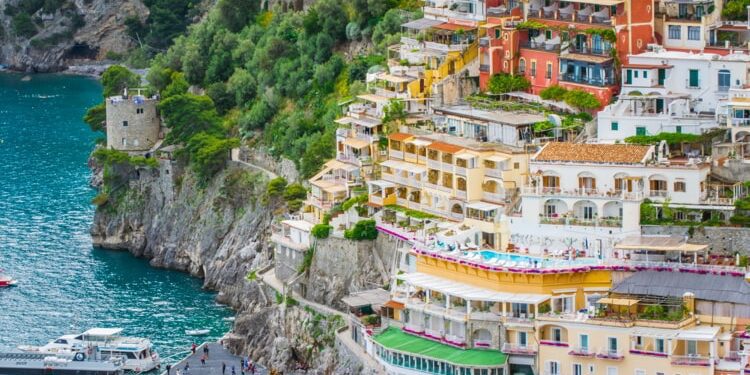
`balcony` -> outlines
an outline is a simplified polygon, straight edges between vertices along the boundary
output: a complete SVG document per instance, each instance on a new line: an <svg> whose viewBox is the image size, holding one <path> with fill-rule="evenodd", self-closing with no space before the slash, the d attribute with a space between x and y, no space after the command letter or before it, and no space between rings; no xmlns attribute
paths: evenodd
<svg viewBox="0 0 750 375"><path fill-rule="evenodd" d="M431 159L427 159L427 164L428 168L435 169L439 170L441 166L441 162L438 160Z"/></svg>
<svg viewBox="0 0 750 375"><path fill-rule="evenodd" d="M467 168L463 167L455 166L453 169L453 170L457 175L466 176L467 172Z"/></svg>
<svg viewBox="0 0 750 375"><path fill-rule="evenodd" d="M666 198L668 195L668 191L666 190L650 190L649 192L649 196L651 197L655 197Z"/></svg>
<svg viewBox="0 0 750 375"><path fill-rule="evenodd" d="M632 200L638 201L642 200L644 196L644 192L630 192L619 190L611 190L589 189L584 188L576 189L568 189L564 190L556 187L530 187L528 186L523 188L522 192L526 195L547 196L574 197L597 198Z"/></svg>
<svg viewBox="0 0 750 375"><path fill-rule="evenodd" d="M436 190L445 192L450 193L454 190L451 188L436 184L427 182L425 184L424 182L424 187Z"/></svg>
<svg viewBox="0 0 750 375"><path fill-rule="evenodd" d="M284 235L281 233L272 233L272 241L278 244L280 244L286 247L300 251L304 251L308 249L309 245L302 243L294 242L291 237Z"/></svg>
<svg viewBox="0 0 750 375"><path fill-rule="evenodd" d="M700 355L674 356L674 354L671 358L671 364L674 366L692 366L707 367L711 366L712 362L711 357Z"/></svg>
<svg viewBox="0 0 750 375"><path fill-rule="evenodd" d="M521 48L536 50L553 52L558 54L560 51L560 46L561 46L559 42L555 43L549 40L542 42L535 42L534 40L521 44Z"/></svg>
<svg viewBox="0 0 750 375"><path fill-rule="evenodd" d="M390 149L389 148L388 153L389 158L403 160L404 156L404 155L403 151Z"/></svg>
<svg viewBox="0 0 750 375"><path fill-rule="evenodd" d="M308 196L306 203L307 203L318 208L325 210L329 210L334 206L335 202L328 200L324 200L316 197L310 196L309 198Z"/></svg>
<svg viewBox="0 0 750 375"><path fill-rule="evenodd" d="M572 356L579 357L592 357L596 356L597 353L593 351L587 347L572 347L568 354Z"/></svg>
<svg viewBox="0 0 750 375"><path fill-rule="evenodd" d="M338 154L337 157L338 160L358 167L369 166L373 164L371 156L361 156L342 154Z"/></svg>
<svg viewBox="0 0 750 375"><path fill-rule="evenodd" d="M596 357L600 359L611 360L619 361L624 359L624 354L620 351L614 350L604 349L599 351L596 355Z"/></svg>
<svg viewBox="0 0 750 375"><path fill-rule="evenodd" d="M575 44L568 45L568 52L573 53L591 55L604 56L609 57L611 54L611 48L604 48L603 46L593 47L589 47L588 45L584 44L580 46L576 46Z"/></svg>
<svg viewBox="0 0 750 375"><path fill-rule="evenodd" d="M456 190L454 194L454 195L456 198L466 200L467 198L467 193L466 191Z"/></svg>
<svg viewBox="0 0 750 375"><path fill-rule="evenodd" d="M644 349L632 348L629 352L630 354L646 356L659 357L667 357L668 355L667 353Z"/></svg>
<svg viewBox="0 0 750 375"><path fill-rule="evenodd" d="M501 350L504 353L510 355L515 355L534 356L538 353L538 348L534 345L523 345L507 343L504 343Z"/></svg>
<svg viewBox="0 0 750 375"><path fill-rule="evenodd" d="M551 340L540 340L538 344L546 346L563 347L569 347L569 345L567 342Z"/></svg>
<svg viewBox="0 0 750 375"><path fill-rule="evenodd" d="M497 193L483 192L483 198L488 201L498 203L504 203L505 201L505 194L503 193Z"/></svg>
<svg viewBox="0 0 750 375"><path fill-rule="evenodd" d="M568 73L561 75L561 81L600 87L606 87L615 85L614 77L607 77L603 78L599 77L585 77L575 74Z"/></svg>

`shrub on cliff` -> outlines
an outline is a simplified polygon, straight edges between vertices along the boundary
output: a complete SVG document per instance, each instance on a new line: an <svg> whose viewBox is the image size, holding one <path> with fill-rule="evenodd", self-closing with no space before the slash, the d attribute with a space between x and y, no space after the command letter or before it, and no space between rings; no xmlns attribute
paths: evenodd
<svg viewBox="0 0 750 375"><path fill-rule="evenodd" d="M345 231L344 238L356 241L369 240L373 240L377 237L378 233L376 226L375 220L369 219L361 220L356 223L354 227L350 229Z"/></svg>
<svg viewBox="0 0 750 375"><path fill-rule="evenodd" d="M323 239L328 238L332 229L332 226L327 224L316 224L311 230L311 235L316 238L321 239Z"/></svg>
<svg viewBox="0 0 750 375"><path fill-rule="evenodd" d="M211 134L201 133L192 137L188 142L186 148L189 154L190 162L192 169L196 174L200 183L205 183L223 168L229 159L229 154L232 148L238 147L240 143L238 139L234 138L224 139Z"/></svg>
<svg viewBox="0 0 750 375"><path fill-rule="evenodd" d="M209 97L190 94L183 94L170 97L164 100L159 104L159 108L164 119L165 125L169 127L170 131L166 138L166 142L174 144L188 142L190 138L197 134L202 133L218 136L222 133L221 125L221 120L216 111L213 102Z"/></svg>
<svg viewBox="0 0 750 375"><path fill-rule="evenodd" d="M106 123L106 108L105 103L101 103L97 105L88 109L83 119L86 124L88 124L92 131L100 131L104 132Z"/></svg>
<svg viewBox="0 0 750 375"><path fill-rule="evenodd" d="M113 65L106 69L102 76L101 81L103 88L103 94L105 98L108 97L122 94L125 88L135 88L140 87L142 78L125 67L118 65Z"/></svg>

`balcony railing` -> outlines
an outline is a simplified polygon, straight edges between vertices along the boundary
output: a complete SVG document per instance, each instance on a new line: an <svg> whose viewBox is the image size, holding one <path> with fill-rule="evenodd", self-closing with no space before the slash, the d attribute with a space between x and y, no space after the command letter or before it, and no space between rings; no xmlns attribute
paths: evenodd
<svg viewBox="0 0 750 375"><path fill-rule="evenodd" d="M540 340L538 344L546 346L565 347L569 347L569 345L567 342L551 340Z"/></svg>
<svg viewBox="0 0 750 375"><path fill-rule="evenodd" d="M299 243L294 241L288 236L286 236L280 233L272 233L272 241L281 244L286 247L297 250L302 251L309 249L309 245L303 243Z"/></svg>
<svg viewBox="0 0 750 375"><path fill-rule="evenodd" d="M523 188L523 194L529 195L546 196L577 197L600 198L632 200L638 201L643 199L644 195L644 192L630 192L619 190L606 190L579 188L580 189L565 189L550 187L530 187L528 186Z"/></svg>
<svg viewBox="0 0 750 375"><path fill-rule="evenodd" d="M652 197L667 197L668 195L668 191L666 190L650 190L649 192L649 196Z"/></svg>
<svg viewBox="0 0 750 375"><path fill-rule="evenodd" d="M456 198L461 199L467 199L467 193L466 191L456 190L454 195L455 195Z"/></svg>
<svg viewBox="0 0 750 375"><path fill-rule="evenodd" d="M596 357L600 359L615 360L621 360L625 357L621 351L616 350L602 349L596 355Z"/></svg>
<svg viewBox="0 0 750 375"><path fill-rule="evenodd" d="M685 356L671 356L671 364L674 366L696 366L707 367L711 365L712 361L711 357L700 355L689 355Z"/></svg>
<svg viewBox="0 0 750 375"><path fill-rule="evenodd" d="M486 168L485 171L485 176L499 178L503 179L503 171L497 168Z"/></svg>
<svg viewBox="0 0 750 375"><path fill-rule="evenodd" d="M505 201L505 194L503 193L497 193L483 192L483 198L488 201L498 203L504 203Z"/></svg>
<svg viewBox="0 0 750 375"><path fill-rule="evenodd" d="M518 355L535 356L538 351L537 345L529 345L531 344L523 345L507 343L504 343L501 349L503 353L511 355Z"/></svg>
<svg viewBox="0 0 750 375"><path fill-rule="evenodd" d="M552 43L548 41L540 42L536 42L532 40L521 45L521 48L531 49L535 50L548 51L558 53L560 52L560 43Z"/></svg>
<svg viewBox="0 0 750 375"><path fill-rule="evenodd" d="M568 51L572 53L584 54L604 56L610 56L611 52L611 48L597 47L590 47L587 45L576 46L574 43L568 46Z"/></svg>
<svg viewBox="0 0 750 375"><path fill-rule="evenodd" d="M560 76L562 81L601 87L611 86L615 84L614 77L607 77L603 78L599 77L584 77L579 75L567 73Z"/></svg>
<svg viewBox="0 0 750 375"><path fill-rule="evenodd" d="M583 357L592 357L596 356L597 353L587 347L572 347L568 354L572 356Z"/></svg>
<svg viewBox="0 0 750 375"><path fill-rule="evenodd" d="M399 159L403 159L404 155L404 154L402 151L389 149L388 152L389 157L392 158Z"/></svg>

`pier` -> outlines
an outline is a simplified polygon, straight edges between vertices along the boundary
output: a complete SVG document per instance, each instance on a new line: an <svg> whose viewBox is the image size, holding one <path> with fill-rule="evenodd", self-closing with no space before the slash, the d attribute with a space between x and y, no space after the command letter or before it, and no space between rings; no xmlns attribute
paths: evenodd
<svg viewBox="0 0 750 375"><path fill-rule="evenodd" d="M169 375L175 375L179 369L181 375L222 375L222 363L226 364L225 375L232 375L232 365L235 369L235 375L242 375L241 366L241 357L231 354L220 344L216 342L208 342L199 345L194 353L189 353L189 355L178 362L172 365ZM268 374L268 370L255 362L255 374L260 375L264 375ZM203 350L207 345L209 349L208 358L204 366L201 363L201 359L204 354ZM167 375L166 367L163 363L161 375ZM189 364L189 371L185 371L185 364ZM246 371L245 375L250 375Z"/></svg>

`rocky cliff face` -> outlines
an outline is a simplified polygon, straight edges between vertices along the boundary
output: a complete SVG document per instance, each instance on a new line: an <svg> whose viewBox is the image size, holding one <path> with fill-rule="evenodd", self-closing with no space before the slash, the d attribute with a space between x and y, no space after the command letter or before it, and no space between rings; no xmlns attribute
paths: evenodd
<svg viewBox="0 0 750 375"><path fill-rule="evenodd" d="M227 336L226 342L236 353L249 354L257 361L282 372L343 373L357 372L349 362L340 363L334 344L335 330L345 323L338 317L328 316L291 303L281 303L280 296L268 286L245 278L249 273L270 267L273 263L270 236L273 208L264 203L263 195L267 182L265 177L234 164L200 188L193 176L178 165L168 161L161 161L158 169L124 167L108 168L108 178L119 175L120 187L114 189L108 202L98 208L91 230L94 245L106 248L127 250L137 256L149 258L153 266L181 270L204 279L205 288L219 291L218 301L229 305L238 312L232 333ZM353 243L339 238L321 242L307 276L301 279L308 299L334 307L341 307L339 299L350 292L382 285L388 280L382 271L393 250L374 251L374 243ZM95 174L92 183L101 183L102 169L92 163Z"/></svg>
<svg viewBox="0 0 750 375"><path fill-rule="evenodd" d="M47 14L43 8L30 15L32 25L24 21L25 28L19 27L20 21L13 10L21 3L30 0L0 0L0 64L14 70L47 72L63 70L68 64L82 60L103 59L108 52L123 53L133 47L133 42L126 32L125 19L130 16L136 16L144 20L148 15L148 8L139 0L70 0L60 1L60 7Z"/></svg>

